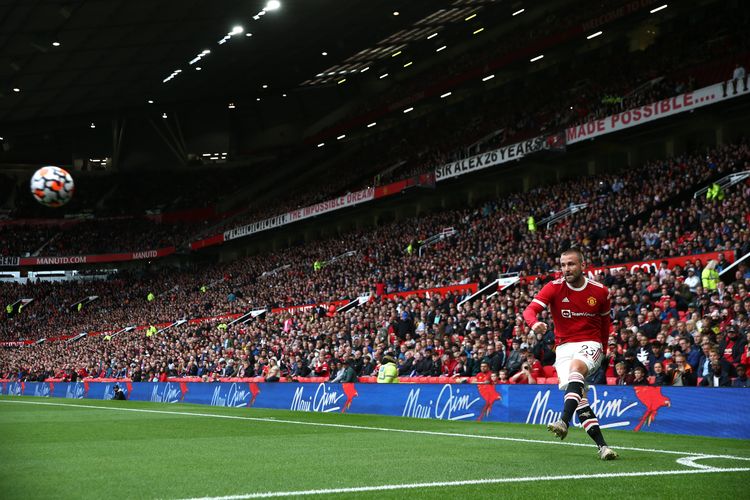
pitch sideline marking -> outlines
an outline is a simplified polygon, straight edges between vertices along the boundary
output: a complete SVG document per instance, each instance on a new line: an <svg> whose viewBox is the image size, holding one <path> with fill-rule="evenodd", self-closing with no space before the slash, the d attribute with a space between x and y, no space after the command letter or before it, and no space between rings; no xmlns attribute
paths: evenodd
<svg viewBox="0 0 750 500"><path fill-rule="evenodd" d="M199 497L181 500L238 500L262 498L297 496L322 495L341 493L353 493L409 489L492 484L522 482L570 480L585 479L638 477L678 475L725 472L749 472L750 468L729 468L727 469L699 469L614 473L609 473L574 475L519 477L511 478L497 478L419 483L395 484L372 486L323 489L277 492L263 492L215 497Z"/></svg>
<svg viewBox="0 0 750 500"><path fill-rule="evenodd" d="M226 419L311 426L365 430L450 437L456 437L542 444L570 446L591 448L596 446L591 444L556 441L550 441L477 434L453 433L447 432L354 425L289 420L272 417L255 417L206 413L132 408L112 407L84 404L59 403L0 399L0 403L10 403L69 407L160 414L186 416L191 416ZM686 457L700 457L704 458L709 456L700 453L669 450L614 446L618 450L622 450L679 455ZM711 458L720 458L750 461L750 457L743 457L728 455L710 455Z"/></svg>

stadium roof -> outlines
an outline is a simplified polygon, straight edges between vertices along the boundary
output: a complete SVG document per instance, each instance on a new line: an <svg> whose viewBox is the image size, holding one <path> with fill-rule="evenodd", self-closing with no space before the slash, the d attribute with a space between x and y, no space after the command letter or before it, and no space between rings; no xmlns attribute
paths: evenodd
<svg viewBox="0 0 750 500"><path fill-rule="evenodd" d="M108 111L148 105L149 99L157 104L280 94L304 88L336 83L348 75L351 80L365 69L419 44L436 44L453 28L473 21L472 15L483 21L501 17L509 20L516 4L491 0L416 1L330 0L285 0L278 9L264 0L237 1L185 0L134 1L130 0L1 0L0 5L0 124Z"/></svg>

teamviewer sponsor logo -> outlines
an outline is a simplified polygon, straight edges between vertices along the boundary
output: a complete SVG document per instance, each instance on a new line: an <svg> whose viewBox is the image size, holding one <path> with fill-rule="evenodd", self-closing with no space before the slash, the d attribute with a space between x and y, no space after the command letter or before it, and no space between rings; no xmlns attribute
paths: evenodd
<svg viewBox="0 0 750 500"><path fill-rule="evenodd" d="M574 312L568 309L562 309L561 311L561 315L563 318L582 317L596 317L596 314L585 312Z"/></svg>

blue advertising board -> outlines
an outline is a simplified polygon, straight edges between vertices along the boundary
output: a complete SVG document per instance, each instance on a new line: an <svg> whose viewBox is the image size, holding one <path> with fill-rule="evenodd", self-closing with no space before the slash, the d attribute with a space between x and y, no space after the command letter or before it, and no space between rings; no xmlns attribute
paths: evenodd
<svg viewBox="0 0 750 500"><path fill-rule="evenodd" d="M562 406L562 392L552 385L395 384L259 383L194 383L188 382L142 383L120 382L119 386L130 400L169 403L183 402L228 407L249 407L314 412L360 413L419 418L546 424L559 418ZM603 428L750 439L750 428L745 421L750 413L750 390L724 388L591 386L588 399ZM113 398L115 382L42 383L30 382L3 382L0 386L0 394L14 395L106 400Z"/></svg>

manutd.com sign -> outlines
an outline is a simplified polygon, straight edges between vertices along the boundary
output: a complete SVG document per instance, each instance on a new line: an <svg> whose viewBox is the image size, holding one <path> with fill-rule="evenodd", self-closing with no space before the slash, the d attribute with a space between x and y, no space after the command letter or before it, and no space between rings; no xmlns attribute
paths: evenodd
<svg viewBox="0 0 750 500"><path fill-rule="evenodd" d="M175 247L168 247L159 249L125 253L89 255L67 256L33 257L0 257L0 267L46 266L51 265L62 265L79 264L100 263L117 262L139 260L164 257L172 254L176 251Z"/></svg>

